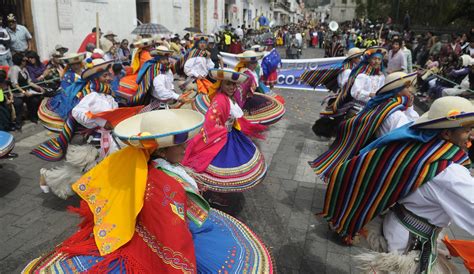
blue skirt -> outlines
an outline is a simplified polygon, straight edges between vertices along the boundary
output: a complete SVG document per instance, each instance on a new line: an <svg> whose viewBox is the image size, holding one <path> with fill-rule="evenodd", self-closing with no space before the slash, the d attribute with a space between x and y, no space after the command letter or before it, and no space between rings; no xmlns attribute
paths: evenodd
<svg viewBox="0 0 474 274"><path fill-rule="evenodd" d="M209 217L201 227L197 227L194 223L189 223L189 228L193 236L198 273L218 273L220 269L224 273L273 273L273 263L269 252L265 246L261 241L249 228L239 221L231 216L219 211L212 209L209 213ZM67 259L59 255L54 259L48 260L47 265L40 266L35 269L31 269L31 265L35 263L38 259L32 261L25 269L25 271L37 271L49 273L74 273L86 271L104 259L102 257L92 256L75 256ZM112 261L108 273L119 273L123 272L124 267Z"/></svg>
<svg viewBox="0 0 474 274"><path fill-rule="evenodd" d="M267 171L267 167L263 156L252 140L240 131L234 128L227 134L227 142L215 157L205 171L196 175L199 183L203 185L208 189L218 192L241 192L255 186L262 181Z"/></svg>

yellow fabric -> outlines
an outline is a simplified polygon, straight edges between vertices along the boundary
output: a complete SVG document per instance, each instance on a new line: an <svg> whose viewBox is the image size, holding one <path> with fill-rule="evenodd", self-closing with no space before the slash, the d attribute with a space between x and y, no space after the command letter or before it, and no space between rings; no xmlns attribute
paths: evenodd
<svg viewBox="0 0 474 274"><path fill-rule="evenodd" d="M208 92L208 96L210 100L211 102L212 100L216 94L217 90L220 88L222 80L221 82L221 80L217 80L216 82L209 87Z"/></svg>
<svg viewBox="0 0 474 274"><path fill-rule="evenodd" d="M127 147L112 154L106 158L95 167L80 178L77 182L72 185L73 190L84 200L88 203L90 209L94 216L94 229L93 229L95 241L101 256L106 255L116 250L131 240L135 230L135 224L137 216L143 207L148 171L148 160L149 156L146 150L142 150L131 147Z"/></svg>
<svg viewBox="0 0 474 274"><path fill-rule="evenodd" d="M231 43L231 35L227 34L224 34L225 41L225 45L230 45Z"/></svg>
<svg viewBox="0 0 474 274"><path fill-rule="evenodd" d="M131 62L132 72L133 74L137 72L140 67L140 53L142 50L141 48L137 48L133 53Z"/></svg>
<svg viewBox="0 0 474 274"><path fill-rule="evenodd" d="M240 72L243 68L246 68L246 63L242 61L238 61L240 62L238 63L237 64L234 68L234 69L236 72Z"/></svg>

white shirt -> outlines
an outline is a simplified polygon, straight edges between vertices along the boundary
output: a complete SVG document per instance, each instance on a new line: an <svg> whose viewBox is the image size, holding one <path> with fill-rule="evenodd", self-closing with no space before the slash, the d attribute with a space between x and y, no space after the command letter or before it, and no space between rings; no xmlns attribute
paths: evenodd
<svg viewBox="0 0 474 274"><path fill-rule="evenodd" d="M415 214L426 219L430 223L439 227L447 227L452 222L472 235L474 235L474 179L470 174L468 169L458 164L450 164L446 169L402 200L398 202L404 205L406 209ZM392 211L384 217L383 232L388 244L389 251L394 251L403 252L408 244L409 233L398 220Z"/></svg>
<svg viewBox="0 0 474 274"><path fill-rule="evenodd" d="M419 118L419 114L414 110L413 106L411 106L404 111L398 110L391 114L383 120L382 124L381 125L377 130L376 135L378 138L388 133L393 130L402 126Z"/></svg>
<svg viewBox="0 0 474 274"><path fill-rule="evenodd" d="M180 97L179 96L175 91L174 93L173 75L170 69L164 74L160 74L155 77L153 81L153 84L154 88L152 94L153 97L161 101L167 101L172 99L176 100Z"/></svg>
<svg viewBox="0 0 474 274"><path fill-rule="evenodd" d="M72 115L77 121L79 123L85 127L91 129L98 127L104 127L106 123L106 120L99 118L94 118L92 119L87 116L87 112L97 113L114 109L119 108L117 103L112 96L102 93L92 92L84 97L72 110Z"/></svg>
<svg viewBox="0 0 474 274"><path fill-rule="evenodd" d="M362 73L357 76L351 89L351 96L355 99L363 102L367 102L371 99L370 94L375 92L384 85L385 75L374 75L370 76Z"/></svg>
<svg viewBox="0 0 474 274"><path fill-rule="evenodd" d="M210 69L214 68L214 64L210 58L202 57L194 57L189 59L185 62L184 69L184 73L188 76L197 78L200 77L206 77L208 73L209 69Z"/></svg>
<svg viewBox="0 0 474 274"><path fill-rule="evenodd" d="M343 72L339 73L339 75L337 77L338 84L340 88L346 83L349 77L352 70L353 69L345 69Z"/></svg>
<svg viewBox="0 0 474 274"><path fill-rule="evenodd" d="M230 116L235 119L237 119L243 117L244 114L243 111L238 104L233 101L229 98L230 104Z"/></svg>

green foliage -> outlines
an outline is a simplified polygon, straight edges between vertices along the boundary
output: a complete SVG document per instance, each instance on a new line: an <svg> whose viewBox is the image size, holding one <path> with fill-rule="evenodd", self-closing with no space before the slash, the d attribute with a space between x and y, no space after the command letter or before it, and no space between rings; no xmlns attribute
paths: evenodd
<svg viewBox="0 0 474 274"><path fill-rule="evenodd" d="M382 0L365 0L366 4L362 1L357 1L358 5L356 12L358 16L367 15L372 20L381 18L385 19L388 16L392 17L395 23L402 24L406 11L408 11L410 15L412 25L425 26L440 26L444 27L453 26L461 26L466 27L466 24L474 25L474 1L470 0ZM398 22L397 19L397 12L398 14Z"/></svg>

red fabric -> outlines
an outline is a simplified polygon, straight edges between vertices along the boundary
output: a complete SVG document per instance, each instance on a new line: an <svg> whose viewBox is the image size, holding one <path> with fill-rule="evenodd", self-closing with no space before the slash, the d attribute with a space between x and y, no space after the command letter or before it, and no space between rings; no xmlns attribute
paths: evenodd
<svg viewBox="0 0 474 274"><path fill-rule="evenodd" d="M108 121L110 123L115 127L117 124L124 120L137 114L142 110L144 106L136 106L134 107L122 107L115 109L98 113L94 113L88 112L86 115L90 118L101 118Z"/></svg>
<svg viewBox="0 0 474 274"><path fill-rule="evenodd" d="M105 256L103 260L90 269L87 273L106 273L111 268L119 264L128 273L156 273L157 269L161 273L182 273L186 271L190 273L197 273L196 263L193 240L186 221L187 199L186 192L180 183L162 171L149 165L147 186L143 208L137 218L135 233L131 241L114 252ZM79 230L57 248L56 252L64 254L69 257L80 255L100 256L93 235L93 216L87 203L81 200L81 207L73 210L84 218ZM173 205L177 209L173 211Z"/></svg>
<svg viewBox="0 0 474 274"><path fill-rule="evenodd" d="M229 117L230 113L230 102L228 97L221 92L217 92L211 103L209 108L205 116L205 121L200 133L193 138L188 144L184 158L182 162L183 165L191 168L198 173L202 172L207 168L214 158L226 143L227 141L227 130L225 123Z"/></svg>
<svg viewBox="0 0 474 274"><path fill-rule="evenodd" d="M4 70L6 73L8 78L9 66L0 66L0 70Z"/></svg>
<svg viewBox="0 0 474 274"><path fill-rule="evenodd" d="M229 48L229 52L233 54L238 54L243 53L242 44L239 42L234 42L236 41L232 42Z"/></svg>
<svg viewBox="0 0 474 274"><path fill-rule="evenodd" d="M78 50L78 53L87 51L86 50L86 48L87 44L91 43L95 45L96 45L96 34L94 31L93 33L89 33L85 38L81 44Z"/></svg>
<svg viewBox="0 0 474 274"><path fill-rule="evenodd" d="M451 255L456 257L460 257L464 260L464 264L467 269L468 269L470 273L474 273L474 241L464 240L453 240L449 239L447 234L443 240Z"/></svg>
<svg viewBox="0 0 474 274"><path fill-rule="evenodd" d="M261 132L265 131L267 128L267 126L260 124L253 124L243 117L242 117L238 119L239 125L240 123L241 131L246 135L255 138L261 139L265 139L265 137Z"/></svg>

